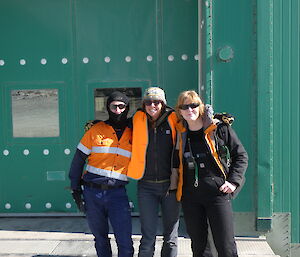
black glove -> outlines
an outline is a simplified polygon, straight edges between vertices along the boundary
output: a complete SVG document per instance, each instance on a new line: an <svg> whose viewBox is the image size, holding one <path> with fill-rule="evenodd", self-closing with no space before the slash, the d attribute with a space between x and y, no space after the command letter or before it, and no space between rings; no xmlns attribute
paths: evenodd
<svg viewBox="0 0 300 257"><path fill-rule="evenodd" d="M82 195L82 191L80 190L73 190L72 195L73 198L80 212L86 213L85 212L85 205Z"/></svg>

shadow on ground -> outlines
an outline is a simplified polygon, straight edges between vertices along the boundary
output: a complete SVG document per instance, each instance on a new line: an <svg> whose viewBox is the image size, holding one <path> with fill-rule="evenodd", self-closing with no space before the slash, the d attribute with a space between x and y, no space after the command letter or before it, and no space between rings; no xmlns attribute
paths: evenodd
<svg viewBox="0 0 300 257"><path fill-rule="evenodd" d="M41 217L2 217L0 220L0 230L17 231L25 231L48 232L54 232L75 233L90 233L85 217L59 217L55 218Z"/></svg>
<svg viewBox="0 0 300 257"><path fill-rule="evenodd" d="M82 233L89 234L91 233L89 228L85 217L23 217L0 217L0 230L13 231L24 231L47 232L52 232L75 233ZM133 231L133 235L140 235L140 226L139 217L132 217ZM186 237L185 225L181 217L179 232L179 236ZM162 227L161 220L159 220L157 235L162 235ZM110 233L114 232L110 227Z"/></svg>

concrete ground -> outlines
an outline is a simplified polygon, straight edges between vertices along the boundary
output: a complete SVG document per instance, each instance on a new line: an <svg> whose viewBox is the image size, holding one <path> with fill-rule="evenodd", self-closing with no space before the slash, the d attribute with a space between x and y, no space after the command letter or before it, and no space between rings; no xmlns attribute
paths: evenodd
<svg viewBox="0 0 300 257"><path fill-rule="evenodd" d="M87 225L85 218L81 217L30 217L26 218L22 217L2 217L0 220L0 256L15 257L78 257L76 256L96 257L94 246L93 238ZM258 238L236 237L239 257L274 257L275 255L264 238ZM192 253L190 247L190 241L185 232L184 225L182 221L179 231L180 236L179 243L179 257L191 257ZM137 256L138 248L140 237L139 222L138 218L133 218L133 237L135 252L135 256ZM156 243L156 248L155 257L160 256L159 252L162 242L162 237L158 235ZM113 235L111 235L111 239L113 251L113 256L117 256L117 250ZM161 235L161 230L157 233Z"/></svg>

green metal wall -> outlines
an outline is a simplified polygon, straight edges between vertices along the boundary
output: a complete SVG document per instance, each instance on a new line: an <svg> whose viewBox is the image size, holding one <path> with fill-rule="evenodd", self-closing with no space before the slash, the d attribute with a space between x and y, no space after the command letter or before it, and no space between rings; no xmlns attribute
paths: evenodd
<svg viewBox="0 0 300 257"><path fill-rule="evenodd" d="M229 3L226 1L202 1L202 15L204 23L202 34L203 50L206 56L204 64L202 83L207 102L211 102L217 112L227 111L236 117L233 127L237 132L247 151L250 157L249 167L246 174L246 182L244 187L238 198L234 202L234 209L238 212L255 212L255 159L252 157L256 154L254 137L255 131L250 127L255 126L255 105L254 64L254 44L255 36L253 32L254 14L253 16L254 7L252 1L244 1L234 0Z"/></svg>
<svg viewBox="0 0 300 257"><path fill-rule="evenodd" d="M300 5L299 0L292 0L240 1L236 0L229 3L225 1L203 1L202 6L202 14L205 22L203 32L203 48L206 55L202 79L206 99L212 103L217 111L228 111L236 116L234 127L238 132L250 156L246 185L238 199L234 201L234 207L237 212L249 212L255 215L255 229L262 234L274 233L283 241L289 241L282 237L290 234L292 246L299 245L300 238L299 221L300 212L299 187L300 178L299 161L299 135L300 99L299 88L300 58L299 54L300 48ZM275 213L288 213L291 220L291 226L273 226Z"/></svg>
<svg viewBox="0 0 300 257"><path fill-rule="evenodd" d="M71 113L74 95L71 96L71 91L74 81L73 71L74 65L71 6L70 1L2 1L0 3L0 25L1 29L0 52L2 63L0 67L0 90L1 108L0 121L1 127L0 144L1 148L0 153L1 170L0 189L0 213L62 212L71 210L66 207L66 203L70 203L71 199L66 188L68 184L65 176L74 146L74 140L77 136L74 126L76 118ZM42 89L58 89L59 101L59 117L60 129L58 137L32 138L13 137L12 110L11 90ZM64 176L50 178L46 175L50 172L52 174L62 172ZM62 64L62 58L68 58L68 64ZM47 61L46 66L40 63L44 57ZM47 203L53 206L49 209L45 207ZM48 150L49 154L45 155L43 150Z"/></svg>
<svg viewBox="0 0 300 257"><path fill-rule="evenodd" d="M292 243L300 243L300 196L299 184L300 182L300 152L299 148L300 142L300 77L300 32L299 28L300 24L300 0L279 0L273 2L273 22L270 29L273 33L273 49L271 49L273 54L272 64L273 96L272 108L273 116L273 133L272 137L274 144L273 164L274 176L274 204L273 206L274 212L282 212L291 213Z"/></svg>
<svg viewBox="0 0 300 257"><path fill-rule="evenodd" d="M257 1L257 95L258 145L257 163L258 177L258 190L263 193L264 197L258 198L258 208L266 220L274 218L274 213L288 213L291 221L289 235L292 246L292 256L299 256L300 229L299 218L300 203L299 196L300 171L299 158L300 129L299 124L300 108L299 104L300 96L299 92L300 50L300 0L269 0L267 1ZM279 234L286 232L289 228L284 226L283 231L274 231ZM298 250L293 251L294 245L298 245ZM289 252L285 252L283 256L288 256ZM270 187L266 186L270 181ZM269 224L271 231L273 226ZM260 182L264 180L265 184Z"/></svg>

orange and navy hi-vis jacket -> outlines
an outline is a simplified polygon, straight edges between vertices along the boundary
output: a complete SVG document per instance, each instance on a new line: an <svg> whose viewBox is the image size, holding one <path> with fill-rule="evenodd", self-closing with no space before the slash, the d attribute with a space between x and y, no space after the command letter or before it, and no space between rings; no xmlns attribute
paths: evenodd
<svg viewBox="0 0 300 257"><path fill-rule="evenodd" d="M132 131L130 128L126 128L122 135L121 139L119 141L113 128L109 125L104 122L99 122L86 132L77 147L81 151L87 155L88 155L88 160L86 170L91 173L99 175L117 179L127 181L127 175L128 167L131 156L132 144L131 146Z"/></svg>
<svg viewBox="0 0 300 257"><path fill-rule="evenodd" d="M127 176L133 179L138 180L142 178L144 174L146 162L146 155L148 143L148 127L147 116L145 112L141 111L137 111L133 117L133 121L132 150L132 155L128 170ZM168 122L171 129L173 143L174 147L176 143L176 131L175 127L177 122L177 118L174 110L168 117Z"/></svg>

